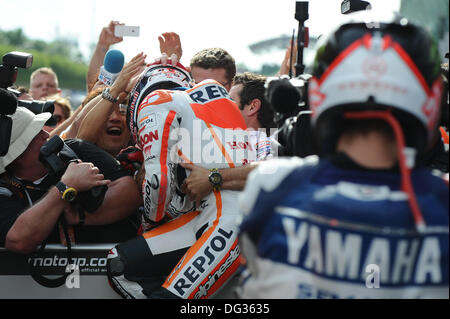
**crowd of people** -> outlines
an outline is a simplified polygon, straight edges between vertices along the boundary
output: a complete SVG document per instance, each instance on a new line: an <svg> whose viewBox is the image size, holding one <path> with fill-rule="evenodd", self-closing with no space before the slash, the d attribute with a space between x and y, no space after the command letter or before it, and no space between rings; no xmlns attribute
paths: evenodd
<svg viewBox="0 0 450 319"><path fill-rule="evenodd" d="M193 56L188 67L181 64L183 54L180 37L174 32L163 33L158 39L161 53L149 64L145 53L137 53L124 67L110 86L99 80L98 75L108 49L124 39L113 35L119 21L112 21L102 31L89 65L86 99L75 110L61 94L57 76L50 68L37 69L31 76L29 88L19 88L22 100L54 100L54 113L35 114L20 106L13 115L9 152L0 158L0 246L21 254L33 253L43 242L68 244L60 229L68 227L72 243L116 243L108 255L108 279L113 289L124 298L211 298L234 278L233 289L236 298L448 298L448 198L448 129L441 119L443 105L448 102L440 59L432 39L423 29L410 23L393 21L379 24L346 23L324 40L317 52L308 86L309 112L296 123L306 123L295 135L296 144L310 145L313 135L315 146L298 158L285 149L290 146L276 139L276 113L266 97L268 77L251 72L237 73L235 59L223 48L205 48ZM79 158L69 163L62 176L55 176L40 158L40 148L57 135ZM93 211L87 211L77 200L84 191L107 185L102 203ZM291 72L297 48L290 45L277 77ZM47 125L52 115L57 125Z"/></svg>

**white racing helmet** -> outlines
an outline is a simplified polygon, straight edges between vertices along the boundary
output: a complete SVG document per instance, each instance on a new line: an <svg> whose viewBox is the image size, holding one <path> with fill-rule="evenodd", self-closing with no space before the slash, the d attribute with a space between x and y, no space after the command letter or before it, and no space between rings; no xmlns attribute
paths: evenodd
<svg viewBox="0 0 450 319"><path fill-rule="evenodd" d="M137 139L137 111L144 98L152 92L159 89L171 89L179 87L192 87L192 79L187 69L183 65L179 63L175 66L171 64L170 59L166 65L159 63L154 63L145 69L130 94L127 112L127 122L135 142Z"/></svg>
<svg viewBox="0 0 450 319"><path fill-rule="evenodd" d="M334 153L337 140L350 121L369 119L377 119L385 121L392 127L397 143L400 170L402 178L401 186L407 195L418 230L423 230L425 224L413 190L410 175L410 169L414 163L429 147L438 125L441 111L442 81L440 74L440 61L436 43L425 30L410 23L405 19L398 18L392 21L383 22L375 21L352 22L343 25L330 35L318 50L313 67L313 75L308 88L312 125L323 154Z"/></svg>
<svg viewBox="0 0 450 319"><path fill-rule="evenodd" d="M348 111L357 112L372 110L390 110L402 126L407 145L414 148L419 152L424 152L429 145L438 124L441 109L442 81L440 74L440 61L436 43L425 30L398 17L398 21L382 22L353 22L342 25L326 39L325 43L318 49L313 68L313 77L309 85L309 100L312 112L312 123L316 131L318 139L324 153L333 152L338 136L343 113Z"/></svg>

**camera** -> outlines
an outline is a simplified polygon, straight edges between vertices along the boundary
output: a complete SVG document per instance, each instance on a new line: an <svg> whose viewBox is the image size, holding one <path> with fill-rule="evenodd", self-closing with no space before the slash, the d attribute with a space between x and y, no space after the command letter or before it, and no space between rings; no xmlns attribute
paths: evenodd
<svg viewBox="0 0 450 319"><path fill-rule="evenodd" d="M309 108L308 93L308 86L311 75L304 73L305 69L303 62L303 49L308 46L309 40L309 34L308 29L304 25L305 21L309 19L308 8L308 2L304 1L296 1L295 18L299 23L297 39L297 62L295 66L296 76L269 78L266 84L266 98L270 103L276 114L275 118L278 128L276 136L282 147L282 152L278 153L284 156L296 156L303 157L319 153L316 141L310 124L311 111ZM347 14L358 11L371 9L371 5L368 1L358 0L344 0L341 4L341 14Z"/></svg>
<svg viewBox="0 0 450 319"><path fill-rule="evenodd" d="M278 129L275 134L282 147L278 155L287 156L295 156L304 157L309 155L316 154L315 146L310 124L310 114L308 97L307 93L308 89L308 83L312 76L310 74L304 73L305 67L303 63L303 49L308 46L309 40L309 34L308 30L304 25L305 21L309 18L308 9L308 2L304 1L296 1L296 7L295 18L299 23L297 39L297 63L295 64L296 76L294 77L289 76L273 77L267 79L266 86L265 97L272 107L275 113L274 121L277 125Z"/></svg>
<svg viewBox="0 0 450 319"><path fill-rule="evenodd" d="M17 76L18 68L22 68L26 69L32 66L33 59L33 55L23 52L16 51L10 52L5 54L2 59L2 65L0 65L0 87L5 89L11 86L15 83Z"/></svg>
<svg viewBox="0 0 450 319"><path fill-rule="evenodd" d="M64 173L70 163L78 160L77 154L67 145L64 142L58 135L55 135L42 146L40 150L39 159L47 169L55 181L59 180ZM87 191L81 192L76 196L75 205L76 205L90 213L94 212L103 202L104 196L108 187L104 185L95 187Z"/></svg>
<svg viewBox="0 0 450 319"><path fill-rule="evenodd" d="M277 125L277 127L281 127L285 122L289 118L297 115L301 111L309 110L308 104L307 89L308 82L311 76L307 74L301 74L299 77L291 78L285 75L278 77L269 77L266 81L265 88L266 86L265 97L272 107L275 113L274 121Z"/></svg>
<svg viewBox="0 0 450 319"><path fill-rule="evenodd" d="M34 100L32 101L18 100L17 105L17 106L24 107L36 114L47 112L53 114L54 110L54 102L53 100L47 101L38 101ZM57 123L56 119L52 116L47 121L44 125L51 126L55 126Z"/></svg>
<svg viewBox="0 0 450 319"><path fill-rule="evenodd" d="M16 51L5 54L2 59L2 65L0 65L0 88L5 89L19 97L20 92L10 88L15 82L17 77L18 68L22 68L26 69L32 67L33 58L32 54ZM37 114L45 112L49 112L53 114L54 110L54 101L28 101L18 100L15 107L19 106L27 108L34 113ZM5 106L8 110L2 113L3 105L0 109L0 114L13 114L15 111L14 102L11 103L13 104ZM52 117L46 125L53 126L57 123Z"/></svg>
<svg viewBox="0 0 450 319"><path fill-rule="evenodd" d="M275 112L275 118L274 120L277 125L278 129L275 134L279 143L282 147L279 151L279 155L284 156L292 156L305 157L310 155L317 154L314 136L313 137L310 121L311 112L309 109L307 90L308 82L311 77L309 74L301 74L300 76L290 79L287 77L283 77L271 79L269 78L266 83L266 99L268 100Z"/></svg>
<svg viewBox="0 0 450 319"><path fill-rule="evenodd" d="M12 126L12 119L7 115L11 115L15 113L17 106L24 107L36 114L44 112L50 112L52 115L54 111L54 101L23 101L17 99L21 93L9 87L15 83L18 72L18 68L26 69L32 67L33 57L31 54L17 51L13 51L5 54L2 59L2 63L0 66L0 156L5 156L8 152L9 148L9 144ZM53 115L46 123L47 126L55 126L57 122Z"/></svg>
<svg viewBox="0 0 450 319"><path fill-rule="evenodd" d="M358 11L366 10L370 10L371 9L371 5L368 1L358 0L343 0L341 4L341 13L343 14L347 14L352 13Z"/></svg>

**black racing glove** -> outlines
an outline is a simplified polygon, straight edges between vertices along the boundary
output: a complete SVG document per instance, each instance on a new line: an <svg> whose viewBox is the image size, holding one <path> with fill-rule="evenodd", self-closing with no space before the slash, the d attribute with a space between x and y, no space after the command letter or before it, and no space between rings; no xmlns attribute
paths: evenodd
<svg viewBox="0 0 450 319"><path fill-rule="evenodd" d="M143 154L141 150L137 147L133 146L130 146L121 150L119 153L116 158L120 163L122 167L126 169L133 175L134 175L136 171L138 171L142 164L144 160Z"/></svg>

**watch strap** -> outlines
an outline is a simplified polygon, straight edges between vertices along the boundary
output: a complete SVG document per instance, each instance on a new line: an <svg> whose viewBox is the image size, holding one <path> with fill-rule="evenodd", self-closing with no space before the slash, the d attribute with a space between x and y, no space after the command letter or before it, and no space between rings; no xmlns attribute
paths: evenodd
<svg viewBox="0 0 450 319"><path fill-rule="evenodd" d="M61 196L63 195L65 191L68 187L68 186L63 183L64 182L58 181L55 186L61 194Z"/></svg>
<svg viewBox="0 0 450 319"><path fill-rule="evenodd" d="M113 97L110 92L110 88L108 87L104 89L102 93L102 98L107 100L113 103L117 103L118 101L118 97L116 98Z"/></svg>
<svg viewBox="0 0 450 319"><path fill-rule="evenodd" d="M68 187L67 185L60 181L58 181L55 186L57 188L61 195L61 198L66 201L70 202L72 200L68 200L66 197L67 192L70 191L68 192L74 191L76 197L77 193L76 189L72 187Z"/></svg>

